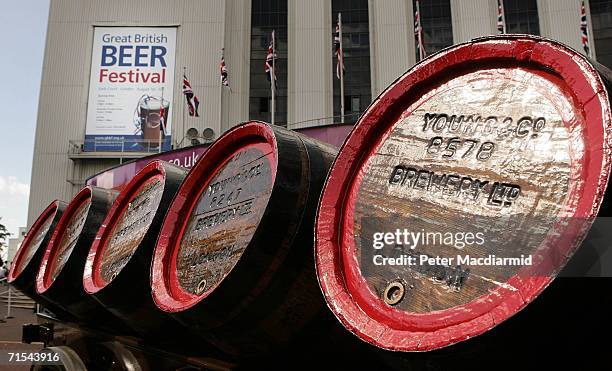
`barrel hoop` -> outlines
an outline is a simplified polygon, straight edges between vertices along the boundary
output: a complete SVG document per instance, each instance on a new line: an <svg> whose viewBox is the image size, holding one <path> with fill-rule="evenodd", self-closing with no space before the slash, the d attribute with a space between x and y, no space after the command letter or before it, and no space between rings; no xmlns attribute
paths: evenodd
<svg viewBox="0 0 612 371"><path fill-rule="evenodd" d="M101 271L103 260L108 247L109 239L115 232L117 224L121 219L134 199L138 196L145 186L151 182L157 181L162 183L162 191L164 181L166 176L164 167L160 161L153 161L140 170L134 177L124 188L112 205L97 233L88 255L83 278L83 284L86 292L93 294L105 287L110 281L105 280L102 276ZM149 228L147 224L144 233L136 244L139 244ZM151 212L155 215L158 209ZM127 261L123 263L123 267L127 264ZM133 255L133 250L129 256Z"/></svg>
<svg viewBox="0 0 612 371"><path fill-rule="evenodd" d="M53 220L57 214L58 206L59 201L55 200L44 210L34 223L28 232L17 253L9 272L8 279L9 283L13 282L23 271L30 262L32 257L40 247L45 235L49 233L49 229Z"/></svg>
<svg viewBox="0 0 612 371"><path fill-rule="evenodd" d="M74 218L78 212L84 212L82 224L84 224L88 211L84 209L89 207L91 203L92 192L91 187L87 186L82 189L74 198L66 208L55 229L43 257L36 280L36 290L39 294L43 293L53 284L54 278L51 273L55 271L57 277L64 265L59 266L58 258L58 250L63 246L59 246L64 242L66 230L72 223ZM65 255L62 260L67 261L72 250L69 243L63 252ZM77 234L81 233L75 230Z"/></svg>

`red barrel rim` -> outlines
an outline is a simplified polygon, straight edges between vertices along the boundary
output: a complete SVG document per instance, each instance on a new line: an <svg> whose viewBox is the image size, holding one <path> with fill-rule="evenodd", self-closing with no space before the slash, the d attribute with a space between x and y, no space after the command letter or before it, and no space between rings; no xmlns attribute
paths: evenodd
<svg viewBox="0 0 612 371"><path fill-rule="evenodd" d="M66 208L59 221L48 244L42 259L41 264L36 279L36 289L37 293L41 294L48 290L53 283L51 273L57 263L56 258L57 250L64 236L68 224L78 209L84 204L90 201L92 196L92 191L90 185L80 190L70 203Z"/></svg>
<svg viewBox="0 0 612 371"><path fill-rule="evenodd" d="M86 261L83 279L83 283L85 291L92 295L107 286L110 282L105 282L100 273L102 257L107 247L108 239L116 224L127 208L129 204L140 191L147 181L157 178L164 179L166 175L165 170L161 161L155 160L148 164L132 178L115 200L99 229L90 250Z"/></svg>
<svg viewBox="0 0 612 371"><path fill-rule="evenodd" d="M23 271L25 267L30 261L26 262L22 261L25 257L26 252L30 249L33 238L36 236L42 226L48 221L56 216L59 204L59 200L56 200L47 206L31 227L15 256L14 262L11 265L7 280L10 283L14 281Z"/></svg>
<svg viewBox="0 0 612 371"><path fill-rule="evenodd" d="M424 82L443 78L445 73L456 73L459 69L497 60L521 62L550 73L552 69L570 88L579 105L583 106L585 122L604 123L589 126L585 133L586 146L600 149L588 152L589 160L581 170L586 184L573 216L589 219L597 215L609 177L611 152L604 144L609 141L612 118L606 103L608 99L605 87L596 71L584 57L559 43L541 38L522 36L503 36L479 39L449 48L426 59L397 80L372 103L349 135L332 167L322 195L316 223L316 249L315 256L319 283L330 308L345 327L365 341L385 349L400 351L425 351L444 347L483 333L516 313L536 297L552 280L554 276L526 277L512 276L507 282L520 289L516 292L503 288L460 306L428 313L406 313L383 305L382 301L372 293L364 282L354 256L347 256L346 251L353 249L354 241L346 227L356 194L350 191L364 176L362 167L371 152L384 139L403 110L418 100L418 89ZM403 97L411 97L406 104L397 102ZM400 319L391 324L391 317ZM392 109L391 117L385 115Z"/></svg>
<svg viewBox="0 0 612 371"><path fill-rule="evenodd" d="M188 174L181 185L166 214L154 252L151 272L152 296L157 306L166 312L177 312L185 310L195 305L209 295L223 280L219 281L216 286L198 296L184 290L179 283L176 272L176 261L181 242L189 217L196 206L200 197L219 170L238 152L249 146L256 145L266 147L269 151L268 157L272 167L272 182L274 182L277 166L277 143L273 131L268 124L258 121L250 121L234 127L225 133L206 149L196 164Z"/></svg>

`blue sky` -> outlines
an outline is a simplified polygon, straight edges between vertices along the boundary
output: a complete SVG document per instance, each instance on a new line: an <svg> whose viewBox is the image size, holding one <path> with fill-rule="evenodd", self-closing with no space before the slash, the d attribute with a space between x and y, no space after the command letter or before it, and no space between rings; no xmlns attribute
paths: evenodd
<svg viewBox="0 0 612 371"><path fill-rule="evenodd" d="M25 226L27 219L27 208L38 103L49 8L49 0L20 0L4 2L0 14L0 33L3 37L0 49L0 101L2 105L0 121L1 142L0 147L0 223L6 225L10 233L16 233L19 226Z"/></svg>

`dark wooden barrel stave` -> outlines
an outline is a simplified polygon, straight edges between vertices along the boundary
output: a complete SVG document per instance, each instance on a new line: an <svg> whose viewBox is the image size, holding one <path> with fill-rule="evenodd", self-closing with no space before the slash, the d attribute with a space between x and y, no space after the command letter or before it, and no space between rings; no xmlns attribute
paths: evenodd
<svg viewBox="0 0 612 371"><path fill-rule="evenodd" d="M66 207L67 203L57 200L55 200L44 210L34 223L28 232L16 254L8 276L8 282L29 297L53 312L57 316L61 319L68 320L73 320L72 316L67 313L60 308L36 293L35 285L36 277L44 253L54 231Z"/></svg>
<svg viewBox="0 0 612 371"><path fill-rule="evenodd" d="M550 283L580 245L602 204L610 171L610 135L612 126L606 74L578 53L554 41L523 35L507 35L474 40L468 43L450 47L415 66L378 97L360 119L341 149L331 170L320 203L316 229L316 259L318 278L328 305L344 326L363 340L383 349L408 352L434 350L479 336L508 319L532 302ZM490 243L459 248L440 243L400 249L405 258L387 247L402 245L394 240L380 250L374 249L375 232L393 232L406 227L414 232L443 232L458 233L482 231ZM518 258L521 254L534 260L518 260L518 266L435 263L375 266L375 255L400 258L400 263L421 257L489 257ZM484 125L489 118L490 130Z"/></svg>
<svg viewBox="0 0 612 371"><path fill-rule="evenodd" d="M248 122L234 128L213 143L184 181L168 211L154 255L152 270L153 296L157 305L207 340L227 353L240 356L261 355L290 342L313 320L326 310L316 283L312 258L312 231L316 206L324 179L335 154L335 149L285 129L258 122Z"/></svg>
<svg viewBox="0 0 612 371"><path fill-rule="evenodd" d="M163 161L153 161L145 167L123 188L104 219L89 252L84 271L83 280L85 291L112 313L123 321L148 342L164 343L175 342L184 337L184 327L156 307L150 293L150 273L153 250L166 212L176 192L187 173L187 170Z"/></svg>
<svg viewBox="0 0 612 371"><path fill-rule="evenodd" d="M80 323L95 328L101 328L119 333L125 332L129 333L122 322L107 311L84 291L82 280L87 255L95 237L96 233L117 195L116 191L108 190L92 186L81 189L66 208L56 228L44 254L36 279L36 290L39 295L63 309L77 319Z"/></svg>

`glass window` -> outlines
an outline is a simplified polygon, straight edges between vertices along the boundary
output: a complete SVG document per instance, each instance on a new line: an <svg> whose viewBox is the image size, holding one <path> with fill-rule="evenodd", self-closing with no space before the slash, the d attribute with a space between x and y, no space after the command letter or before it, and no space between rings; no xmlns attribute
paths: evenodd
<svg viewBox="0 0 612 371"><path fill-rule="evenodd" d="M598 62L612 69L612 0L589 0L593 37L595 45L596 55Z"/></svg>
<svg viewBox="0 0 612 371"><path fill-rule="evenodd" d="M356 112L358 112L360 109L360 97L358 96L353 96L351 100L351 111Z"/></svg>
<svg viewBox="0 0 612 371"><path fill-rule="evenodd" d="M344 62L345 67L344 82L344 89L345 123L355 123L360 113L364 111L371 101L370 49L368 10L368 0L332 0L332 32L330 36L333 40L337 23L338 13L342 14ZM340 122L341 111L340 106L340 81L336 75L337 58L333 52L333 102L335 122Z"/></svg>
<svg viewBox="0 0 612 371"><path fill-rule="evenodd" d="M540 35L538 11L537 6L537 0L504 0L504 8L506 28L506 33L514 33L525 34Z"/></svg>
<svg viewBox="0 0 612 371"><path fill-rule="evenodd" d="M426 55L430 55L453 44L452 24L450 0L422 0L418 2L421 15L421 25L423 29L423 42ZM416 54L416 60L420 61L418 48L415 48ZM416 12L416 1L413 0L413 8ZM414 23L414 15L413 17L413 25Z"/></svg>
<svg viewBox="0 0 612 371"><path fill-rule="evenodd" d="M249 118L271 122L271 94L270 83L265 72L265 61L273 29L276 36L276 57L275 65L277 80L275 99L276 112L275 117L275 123L286 127L287 121L287 15L287 0L252 0L251 21L251 45L250 68L250 85Z"/></svg>

